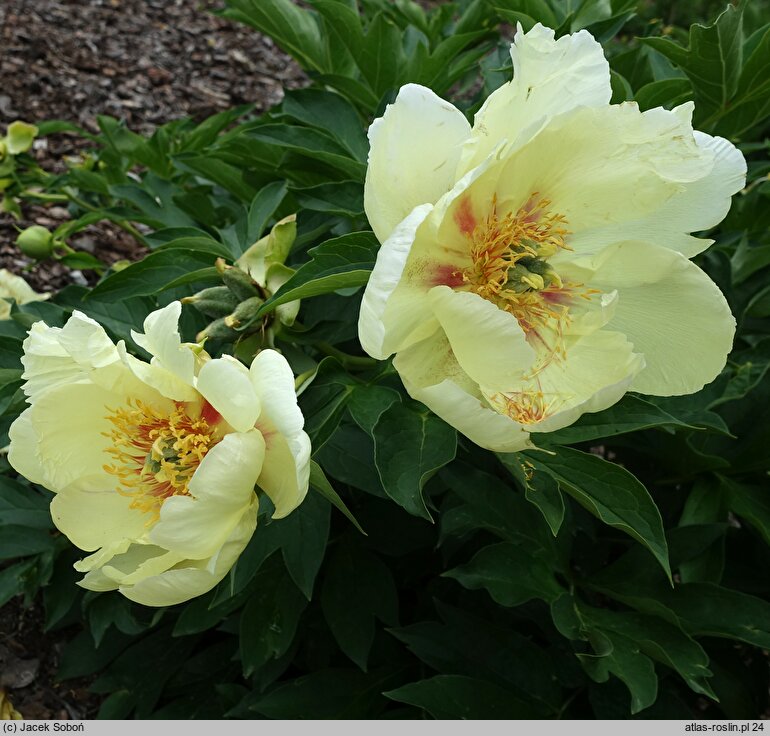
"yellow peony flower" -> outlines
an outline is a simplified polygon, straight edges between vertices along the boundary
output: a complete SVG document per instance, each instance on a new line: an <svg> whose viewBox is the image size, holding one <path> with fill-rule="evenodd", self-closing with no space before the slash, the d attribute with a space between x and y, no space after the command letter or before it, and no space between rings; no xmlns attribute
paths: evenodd
<svg viewBox="0 0 770 736"><path fill-rule="evenodd" d="M538 24L526 35L519 29L511 49L515 78L488 98L470 127L462 113L424 87L408 84L369 130L370 146L364 208L382 245L362 302L358 332L365 351L381 360L395 353L394 363L409 393L482 447L511 452L530 446L529 432L550 432L574 422L582 413L607 409L629 389L658 396L695 392L721 372L732 343L735 323L720 289L689 259L711 243L690 234L716 225L728 212L731 196L745 184L746 163L730 142L692 130L690 102L671 111L658 108L641 113L635 103L610 105L610 72L601 47L586 30L554 40L554 32Z"/></svg>
<svg viewBox="0 0 770 736"><path fill-rule="evenodd" d="M62 329L35 322L24 344L24 388L30 405L11 426L9 462L21 474L56 493L50 508L55 525L79 548L94 553L74 565L86 574L79 585L94 591L118 590L131 600L150 606L171 605L207 592L225 576L249 541L256 527L258 503L255 484L267 494L275 506L275 518L285 517L301 503L308 489L310 444L296 400L293 374L283 356L269 349L256 356L249 370L229 355L213 360L197 345L182 344L177 326L182 306L177 301L147 316L143 334L132 333L135 342L153 356L149 364L127 353L123 342L114 345L100 325L76 311Z"/></svg>
<svg viewBox="0 0 770 736"><path fill-rule="evenodd" d="M11 308L11 304L10 300L15 300L17 304L24 304L34 301L39 301L49 299L49 294L42 294L35 292L23 278L14 274L4 269L0 269L0 320L6 320L10 318Z"/></svg>

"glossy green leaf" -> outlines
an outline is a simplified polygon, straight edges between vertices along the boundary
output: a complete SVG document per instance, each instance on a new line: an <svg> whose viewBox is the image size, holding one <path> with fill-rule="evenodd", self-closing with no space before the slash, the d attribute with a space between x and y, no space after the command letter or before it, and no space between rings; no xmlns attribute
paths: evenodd
<svg viewBox="0 0 770 736"><path fill-rule="evenodd" d="M555 579L553 570L544 558L521 545L504 542L483 548L467 563L444 574L459 581L463 586L472 590L486 589L495 601L501 605L511 607L520 605L532 599L553 600L561 594L562 589Z"/></svg>
<svg viewBox="0 0 770 736"><path fill-rule="evenodd" d="M356 528L360 532L365 535L366 534L352 513L328 480L322 468L315 461L310 460L310 487L320 494L340 511Z"/></svg>
<svg viewBox="0 0 770 736"><path fill-rule="evenodd" d="M370 231L345 235L325 242L309 251L312 260L303 265L259 310L257 317L267 313L284 303L332 292L345 288L360 286L366 283L373 268L379 243Z"/></svg>
<svg viewBox="0 0 770 736"><path fill-rule="evenodd" d="M375 446L375 463L385 491L397 503L413 514L427 519L431 518L422 495L422 489L429 478L439 469L451 461L455 456L457 440L455 430L438 418L416 405L396 403L381 414L373 430Z"/></svg>
<svg viewBox="0 0 770 736"><path fill-rule="evenodd" d="M113 300L150 295L159 292L172 280L204 267L212 265L216 257L210 253L186 250L165 250L151 253L142 260L129 266L122 270L109 275L94 288L89 297L104 299L108 297Z"/></svg>
<svg viewBox="0 0 770 736"><path fill-rule="evenodd" d="M668 558L668 549L659 510L643 485L630 473L620 466L606 461L595 455L567 448L560 448L555 456L549 456L538 453L525 453L536 471L547 472L558 482L562 491L570 495L600 520L627 533L646 547L654 556L669 577L671 573Z"/></svg>

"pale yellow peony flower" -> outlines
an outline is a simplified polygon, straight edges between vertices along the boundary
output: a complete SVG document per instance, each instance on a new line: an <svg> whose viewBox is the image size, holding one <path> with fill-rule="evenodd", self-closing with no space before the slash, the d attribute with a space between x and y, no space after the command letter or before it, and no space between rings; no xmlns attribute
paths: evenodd
<svg viewBox="0 0 770 736"><path fill-rule="evenodd" d="M45 300L49 298L49 294L42 294L35 292L23 278L14 274L4 269L0 269L0 320L6 320L10 318L11 308L11 300L13 300L18 304L25 304L34 301Z"/></svg>
<svg viewBox="0 0 770 736"><path fill-rule="evenodd" d="M371 146L365 189L365 210L382 247L362 301L359 337L366 352L381 360L391 355L408 392L479 445L498 451L515 451L530 445L529 432L549 432L573 423L582 413L606 409L630 390L661 396L695 392L721 372L731 346L735 323L721 291L690 259L711 243L690 234L716 225L729 210L731 196L744 186L746 165L741 153L727 141L691 129L692 104L640 112L635 102L610 106L610 73L600 45L585 31L554 40L554 32L537 24L527 35L519 29L511 49L515 78L489 96L470 127L462 113L424 87L408 84L369 130Z"/></svg>
<svg viewBox="0 0 770 736"><path fill-rule="evenodd" d="M269 349L256 356L249 370L229 355L213 360L197 345L182 344L177 326L182 306L176 302L147 316L143 334L133 333L134 341L153 356L149 364L127 353L123 342L114 345L98 323L76 311L63 328L52 328L41 322L34 323L24 344L24 388L30 405L11 426L9 462L21 474L56 493L50 508L55 524L77 547L94 553L74 565L86 575L79 584L92 591L118 590L131 600L156 607L181 602L208 591L226 575L255 531L258 505L255 484L272 499L276 519L287 515L301 503L308 489L310 445L296 400L293 374L284 357Z"/></svg>

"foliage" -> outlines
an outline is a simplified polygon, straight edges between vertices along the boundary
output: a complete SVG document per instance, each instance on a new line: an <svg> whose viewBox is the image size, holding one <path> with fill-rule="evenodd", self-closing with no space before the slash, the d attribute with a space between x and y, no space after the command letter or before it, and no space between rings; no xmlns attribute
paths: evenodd
<svg viewBox="0 0 770 736"><path fill-rule="evenodd" d="M286 262L294 274L243 323L210 335L209 347L249 361L268 331L297 373L311 378L299 396L314 454L311 497L293 515L275 522L263 510L257 532L229 576L213 591L187 604L159 610L142 609L114 593L86 593L74 585L76 550L51 526L48 493L0 467L0 602L42 594L48 630L74 627L58 673L61 679L89 676L104 718L585 718L758 718L768 707L770 512L770 415L770 322L770 122L770 26L762 0L720 8L708 3L689 32L680 16L661 20L664 7L624 0L463 0L426 11L410 0L309 0L227 0L222 14L268 34L310 74L312 83L258 118L245 106L200 121L173 120L145 139L105 116L87 154L57 175L41 171L27 153L17 157L4 191L17 202L66 202L72 217L54 233L62 243L88 224L107 219L127 229L150 250L142 261L109 269L86 254L66 253L61 260L102 274L96 288L68 287L49 300L15 307L11 321L0 323L0 440L23 407L19 364L25 332L36 319L60 326L75 308L93 317L140 355L129 334L154 307L226 283L220 259L231 264L278 221L296 212L297 236ZM363 214L362 188L368 145L364 128L406 81L426 84L472 113L488 93L510 77L509 24L540 21L562 34L586 28L605 44L613 74L614 101L635 100L643 109L696 100L696 128L736 141L749 160L749 181L699 263L725 292L739 326L734 349L722 376L695 395L663 399L628 395L618 405L537 440L546 451L497 456L477 448L407 396L393 368L364 356L355 338L358 303L378 246ZM182 332L189 341L209 324L211 315L186 307ZM67 122L38 122L39 135L87 135ZM300 313L291 326L274 318L277 306L302 298Z"/></svg>

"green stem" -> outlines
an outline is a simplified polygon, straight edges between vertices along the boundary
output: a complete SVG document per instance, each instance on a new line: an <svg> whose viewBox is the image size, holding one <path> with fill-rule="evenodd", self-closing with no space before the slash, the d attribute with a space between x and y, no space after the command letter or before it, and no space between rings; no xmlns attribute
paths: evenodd
<svg viewBox="0 0 770 736"><path fill-rule="evenodd" d="M318 350L326 355L336 358L344 367L352 369L367 369L372 368L378 365L379 361L369 357L359 356L353 356L337 349L327 343L322 342L315 345Z"/></svg>
<svg viewBox="0 0 770 736"><path fill-rule="evenodd" d="M315 375L317 368L313 368L299 375L295 379L295 391L299 391L308 379Z"/></svg>
<svg viewBox="0 0 770 736"><path fill-rule="evenodd" d="M100 209L94 206L77 196L69 192L62 194L46 194L25 190L21 192L20 196L28 198L36 198L44 201L59 202L65 202L69 201L87 211L94 212ZM110 220L115 224L133 237L142 244L146 243L144 237L131 223L126 220Z"/></svg>

